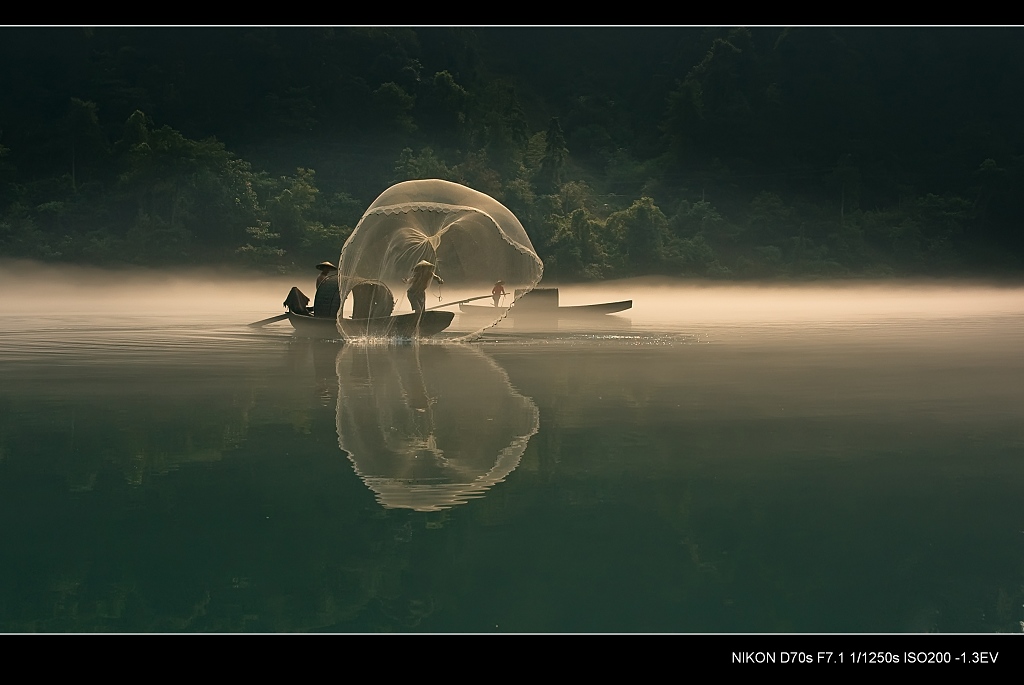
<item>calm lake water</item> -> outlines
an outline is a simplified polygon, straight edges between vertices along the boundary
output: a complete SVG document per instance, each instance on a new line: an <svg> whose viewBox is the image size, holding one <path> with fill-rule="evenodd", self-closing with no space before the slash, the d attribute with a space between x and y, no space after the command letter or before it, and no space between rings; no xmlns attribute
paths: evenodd
<svg viewBox="0 0 1024 685"><path fill-rule="evenodd" d="M246 324L278 313L291 279L249 281L65 272L32 275L8 268L0 277L7 298L0 308L0 629L7 632L521 632L1020 632L1024 615L1024 289L960 283L866 283L765 288L638 281L560 290L563 305L633 298L633 310L596 322L532 332L504 324L470 344L355 345L296 338L286 321L255 330Z"/></svg>

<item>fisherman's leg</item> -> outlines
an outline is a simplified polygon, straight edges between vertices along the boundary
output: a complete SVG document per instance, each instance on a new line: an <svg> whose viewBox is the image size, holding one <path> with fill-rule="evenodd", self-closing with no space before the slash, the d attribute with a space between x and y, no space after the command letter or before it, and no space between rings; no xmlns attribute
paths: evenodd
<svg viewBox="0 0 1024 685"><path fill-rule="evenodd" d="M418 312L423 311L425 304L425 293L410 289L406 292L411 306L414 312Z"/></svg>

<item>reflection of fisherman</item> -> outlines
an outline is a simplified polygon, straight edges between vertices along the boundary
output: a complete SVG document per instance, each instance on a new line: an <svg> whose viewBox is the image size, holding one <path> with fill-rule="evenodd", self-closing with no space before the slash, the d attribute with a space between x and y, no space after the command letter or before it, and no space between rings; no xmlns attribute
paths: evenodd
<svg viewBox="0 0 1024 685"><path fill-rule="evenodd" d="M504 281L502 280L498 280L492 289L492 296L495 307L498 307L501 297L507 294L503 287Z"/></svg>
<svg viewBox="0 0 1024 685"><path fill-rule="evenodd" d="M418 312L422 313L425 309L425 293L432 280L436 279L438 283L443 285L443 280L434 272L434 265L427 261L422 260L413 267L411 276L402 281L409 284L407 295L414 312Z"/></svg>

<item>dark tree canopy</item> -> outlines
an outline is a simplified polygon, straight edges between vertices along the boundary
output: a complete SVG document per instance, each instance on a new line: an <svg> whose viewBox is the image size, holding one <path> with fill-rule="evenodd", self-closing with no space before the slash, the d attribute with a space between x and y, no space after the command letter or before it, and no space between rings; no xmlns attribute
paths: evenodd
<svg viewBox="0 0 1024 685"><path fill-rule="evenodd" d="M391 183L412 178L445 178L491 194L517 212L549 267L548 278L593 279L644 273L744 277L1018 272L1024 263L1024 240L1018 198L1024 176L1024 124L1018 114L1024 95L1024 28L662 28L569 28L5 27L0 36L0 257L151 263L240 261L274 269L334 257L365 206Z"/></svg>

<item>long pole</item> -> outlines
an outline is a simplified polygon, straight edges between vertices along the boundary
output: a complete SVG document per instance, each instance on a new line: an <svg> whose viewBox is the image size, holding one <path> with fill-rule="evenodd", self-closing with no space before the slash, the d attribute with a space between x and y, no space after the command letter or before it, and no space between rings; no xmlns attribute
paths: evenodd
<svg viewBox="0 0 1024 685"><path fill-rule="evenodd" d="M492 297L491 295L482 295L484 296L479 296L465 299L453 302L442 304L427 308L423 311L428 311L436 309L443 308L455 305L469 302L482 299L486 299Z"/></svg>
<svg viewBox="0 0 1024 685"><path fill-rule="evenodd" d="M248 324L251 327L260 327L267 324L285 319L288 317L288 313L287 313L272 317L262 320Z"/></svg>

